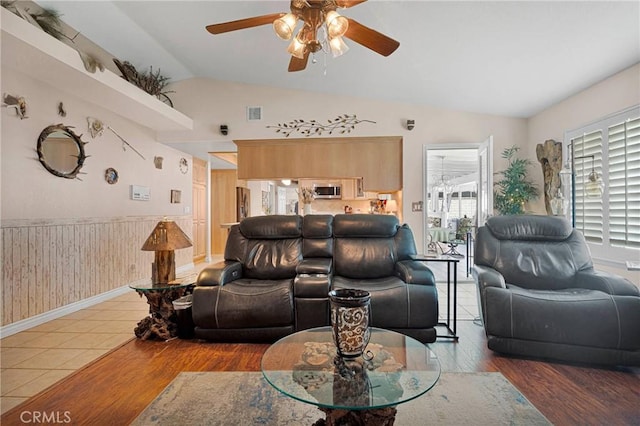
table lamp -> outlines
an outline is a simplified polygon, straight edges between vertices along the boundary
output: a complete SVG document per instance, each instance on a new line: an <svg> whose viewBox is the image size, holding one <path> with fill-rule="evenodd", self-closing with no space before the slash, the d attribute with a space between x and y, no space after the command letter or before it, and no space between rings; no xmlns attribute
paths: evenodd
<svg viewBox="0 0 640 426"><path fill-rule="evenodd" d="M152 264L152 280L153 284L166 284L175 280L175 255L174 250L190 247L192 246L192 242L189 238L174 221L169 220L165 219L159 222L145 242L142 247L142 251L155 251L155 260Z"/></svg>
<svg viewBox="0 0 640 426"><path fill-rule="evenodd" d="M385 211L390 214L395 214L396 211L397 213L398 207L396 200L391 199L386 201Z"/></svg>

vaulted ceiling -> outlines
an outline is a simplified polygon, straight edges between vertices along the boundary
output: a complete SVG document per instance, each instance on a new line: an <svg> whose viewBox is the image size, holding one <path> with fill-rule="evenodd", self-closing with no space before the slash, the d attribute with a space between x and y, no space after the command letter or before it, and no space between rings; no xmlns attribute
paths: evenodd
<svg viewBox="0 0 640 426"><path fill-rule="evenodd" d="M539 1L489 2L381 1L371 0L340 12L399 41L400 49L386 58L348 40L350 51L337 59L319 52L304 72L287 73L290 56L286 53L287 42L276 37L271 24L214 36L205 31L205 25L289 10L289 1L37 1L61 12L63 20L116 57L144 70L151 65L176 81L193 77L207 77L224 80L427 105L443 108L516 117L528 117L640 61L640 2L596 1Z"/></svg>

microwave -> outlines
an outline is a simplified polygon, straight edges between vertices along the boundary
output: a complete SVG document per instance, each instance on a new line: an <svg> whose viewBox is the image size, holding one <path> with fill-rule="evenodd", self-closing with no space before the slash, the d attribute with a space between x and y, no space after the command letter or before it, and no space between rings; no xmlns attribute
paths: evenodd
<svg viewBox="0 0 640 426"><path fill-rule="evenodd" d="M342 197L341 185L337 184L314 184L313 189L316 194L316 199L341 199Z"/></svg>

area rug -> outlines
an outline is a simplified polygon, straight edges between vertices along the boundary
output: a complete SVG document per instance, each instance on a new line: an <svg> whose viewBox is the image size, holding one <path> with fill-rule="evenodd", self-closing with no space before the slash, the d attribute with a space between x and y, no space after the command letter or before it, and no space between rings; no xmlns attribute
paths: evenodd
<svg viewBox="0 0 640 426"><path fill-rule="evenodd" d="M286 397L266 382L261 373L253 372L185 372L178 375L165 389L134 421L131 425L267 425L290 426L311 425L324 415L314 406ZM399 405L395 425L551 425L548 421L501 373L442 373L438 383L427 393L409 402Z"/></svg>

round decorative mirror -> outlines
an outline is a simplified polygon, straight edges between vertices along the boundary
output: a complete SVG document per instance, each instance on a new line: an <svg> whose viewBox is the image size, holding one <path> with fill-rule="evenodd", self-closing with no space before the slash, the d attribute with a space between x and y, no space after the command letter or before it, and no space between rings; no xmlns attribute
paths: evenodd
<svg viewBox="0 0 640 426"><path fill-rule="evenodd" d="M84 147L85 143L71 129L71 127L58 124L49 126L42 131L38 139L37 148L38 156L41 163L49 172L57 176L70 179L77 178L77 175L82 167L86 158Z"/></svg>

